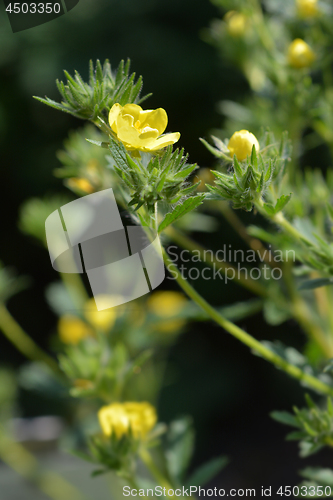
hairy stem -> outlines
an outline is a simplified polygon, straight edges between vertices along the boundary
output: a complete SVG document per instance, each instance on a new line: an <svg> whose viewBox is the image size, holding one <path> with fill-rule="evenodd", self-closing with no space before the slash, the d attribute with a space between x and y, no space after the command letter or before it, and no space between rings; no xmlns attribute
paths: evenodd
<svg viewBox="0 0 333 500"><path fill-rule="evenodd" d="M171 499L172 497L167 494L168 490L173 488L169 481L165 477L156 465L151 456L149 452L144 448L142 448L139 453L139 455L142 461L150 472L159 485L166 489L166 493Z"/></svg>
<svg viewBox="0 0 333 500"><path fill-rule="evenodd" d="M181 274L177 267L171 260L164 250L164 257L165 263L175 276L178 283L185 293L207 313L209 317L224 329L247 346L251 348L254 352L284 371L291 376L299 381L307 384L307 386L320 393L333 396L333 388L311 375L302 371L300 368L291 364L265 346L260 342L233 323L224 318L220 313L207 303L207 302L190 284Z"/></svg>

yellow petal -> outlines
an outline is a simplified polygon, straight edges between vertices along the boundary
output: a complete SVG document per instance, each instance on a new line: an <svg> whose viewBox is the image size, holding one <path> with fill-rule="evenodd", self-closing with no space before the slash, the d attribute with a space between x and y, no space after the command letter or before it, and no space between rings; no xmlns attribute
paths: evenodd
<svg viewBox="0 0 333 500"><path fill-rule="evenodd" d="M169 145L173 144L178 141L180 137L180 132L175 132L177 133L173 133L167 134L163 136L151 143L151 145L147 146L147 151L156 151Z"/></svg>
<svg viewBox="0 0 333 500"><path fill-rule="evenodd" d="M150 110L142 111L139 118L141 123L141 128L148 126L151 128L157 129L159 133L158 135L162 134L166 128L168 121L167 113L163 108L159 108L155 110Z"/></svg>
<svg viewBox="0 0 333 500"><path fill-rule="evenodd" d="M142 108L138 105L134 104L127 104L123 107L122 112L123 115L127 114L133 116L134 122L135 122L140 119L140 113L142 112Z"/></svg>
<svg viewBox="0 0 333 500"><path fill-rule="evenodd" d="M158 139L156 138L160 135L157 129L151 128L147 126L142 131L139 137L141 139L139 140L154 139Z"/></svg>
<svg viewBox="0 0 333 500"><path fill-rule="evenodd" d="M140 141L139 137L140 133L136 128L127 126L124 123L124 121L122 121L122 125L120 128L118 125L118 130L117 135L118 139L124 143L126 148L126 144L129 144L131 147L138 148L140 147ZM119 123L119 118L118 121Z"/></svg>
<svg viewBox="0 0 333 500"><path fill-rule="evenodd" d="M115 103L112 107L109 114L109 123L112 129L116 134L117 132L117 128L116 121L122 109L122 107L119 103Z"/></svg>
<svg viewBox="0 0 333 500"><path fill-rule="evenodd" d="M245 160L249 156L251 155L253 144L255 147L256 151L259 151L260 147L259 143L256 137L251 133L247 130L243 129L234 133L230 139L228 144L228 148L230 152L231 156L235 155L239 161Z"/></svg>

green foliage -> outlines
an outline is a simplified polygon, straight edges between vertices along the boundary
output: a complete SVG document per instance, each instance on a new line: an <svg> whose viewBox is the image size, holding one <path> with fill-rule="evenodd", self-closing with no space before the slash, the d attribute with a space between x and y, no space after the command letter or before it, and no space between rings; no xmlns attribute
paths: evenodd
<svg viewBox="0 0 333 500"><path fill-rule="evenodd" d="M89 80L87 84L76 70L73 78L67 71L64 72L67 79L67 84L57 80L57 86L62 98L62 102L58 103L48 98L44 98L36 97L36 99L58 110L66 112L71 114L78 118L95 121L104 116L111 108L114 103L119 103L122 105L129 103L140 103L149 96L139 98L140 93L142 86L142 76L135 82L135 73L129 75L130 63L129 59L125 64L122 60L115 74L112 73L110 64L107 59L103 65L97 60L95 68L92 60L90 61L89 70Z"/></svg>
<svg viewBox="0 0 333 500"><path fill-rule="evenodd" d="M201 204L202 204L206 195L202 194L187 199L183 202L175 207L173 211L168 213L160 224L158 230L160 232L162 231L171 224L199 206Z"/></svg>
<svg viewBox="0 0 333 500"><path fill-rule="evenodd" d="M300 487L305 486L307 489L301 489L302 493L302 497L311 498L332 497L333 489L333 470L328 468L314 467L308 467L300 471L300 475L306 480L301 483ZM326 486L330 488L330 489L325 490ZM306 492L308 494L303 494Z"/></svg>
<svg viewBox="0 0 333 500"><path fill-rule="evenodd" d="M123 144L117 141L110 136L110 148L112 159L111 166L117 173L126 186L131 196L128 206L135 206L136 211L144 204L149 211L153 212L155 203L159 201L164 201L169 204L176 203L193 192L196 188L198 184L190 185L186 182L187 177L197 168L197 165L192 165L187 163L187 156L184 156L184 150L177 149L173 152L170 145L158 155L154 156L143 154L139 158L130 156L127 152Z"/></svg>
<svg viewBox="0 0 333 500"><path fill-rule="evenodd" d="M190 462L194 449L194 433L192 421L189 417L184 417L171 422L167 437L167 447L165 455L166 456L168 471L175 484L180 485L184 484L185 475L190 464Z"/></svg>
<svg viewBox="0 0 333 500"><path fill-rule="evenodd" d="M271 417L281 423L295 427L297 430L288 434L286 440L300 440L300 456L305 457L317 452L325 446L333 446L333 406L332 399L328 397L326 408L319 408L313 401L309 395L306 395L307 408L300 409L293 407L295 416L287 412L279 412L275 411L271 413Z"/></svg>
<svg viewBox="0 0 333 500"><path fill-rule="evenodd" d="M111 470L115 471L120 477L127 479L131 479L135 471L136 455L140 444L140 440L135 440L130 430L128 434L124 435L119 439L113 434L109 437L98 435L91 436L88 443L90 453L89 455L80 453L81 458L85 459L90 462L94 463L100 467L91 474L95 476L109 472Z"/></svg>
<svg viewBox="0 0 333 500"><path fill-rule="evenodd" d="M289 156L290 145L286 134L283 134L279 145L277 147L273 134L267 131L262 140L262 154L257 154L255 147L253 145L251 157L241 162L234 155L232 166L232 172L228 173L224 173L217 171L212 171L216 178L214 186L207 185L213 199L221 199L231 201L234 209L244 209L248 211L252 210L254 204L269 192L268 190L272 183L279 183L285 172ZM263 206L269 214L274 214L283 209L288 202L290 197L282 195L277 201L274 206L268 203ZM219 145L222 157L226 160L228 158L225 153L225 146L221 141L217 142L215 138L216 145Z"/></svg>
<svg viewBox="0 0 333 500"><path fill-rule="evenodd" d="M144 364L152 354L151 350L142 351L137 357L130 359L128 350L123 343L117 343L113 346L109 345L105 338L105 334L101 334L98 339L88 338L81 341L78 345L72 346L68 346L64 349L64 353L59 355L59 362L61 368L72 383L71 395L75 397L99 397L108 401L116 401L126 385L135 374Z"/></svg>

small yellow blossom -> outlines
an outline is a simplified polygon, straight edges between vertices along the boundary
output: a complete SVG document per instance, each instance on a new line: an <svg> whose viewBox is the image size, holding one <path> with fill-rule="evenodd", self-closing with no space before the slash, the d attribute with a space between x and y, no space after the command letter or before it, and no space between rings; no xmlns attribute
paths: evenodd
<svg viewBox="0 0 333 500"><path fill-rule="evenodd" d="M234 11L230 11L225 14L224 19L224 20L227 24L227 30L229 34L233 37L240 37L245 34L247 20L246 19L246 18L242 13Z"/></svg>
<svg viewBox="0 0 333 500"><path fill-rule="evenodd" d="M180 137L180 133L171 133L161 136L165 130L168 122L167 114L165 110L161 108L154 110L144 110L139 106L135 104L126 104L123 108L118 102L112 106L109 115L109 122L112 129L116 134L118 138L128 150L138 150L150 152L159 150L178 141Z"/></svg>
<svg viewBox="0 0 333 500"><path fill-rule="evenodd" d="M102 407L98 413L99 422L104 435L109 436L113 434L119 439L124 435L128 434L130 428L135 439L143 439L146 435L155 425L157 421L157 417L155 408L147 402L126 402L124 403L115 403Z"/></svg>
<svg viewBox="0 0 333 500"><path fill-rule="evenodd" d="M185 321L181 319L168 319L179 314L187 303L187 299L182 293L175 291L157 291L150 296L147 301L148 309L155 315L162 319L155 328L158 331L167 333L179 330L185 323Z"/></svg>
<svg viewBox="0 0 333 500"><path fill-rule="evenodd" d="M297 38L289 45L288 52L288 61L290 65L296 68L303 68L311 66L315 59L315 54L311 48L304 40Z"/></svg>
<svg viewBox="0 0 333 500"><path fill-rule="evenodd" d="M67 186L71 188L76 190L77 189L81 191L89 194L93 192L94 192L94 188L90 183L89 181L83 178L69 178L67 181Z"/></svg>
<svg viewBox="0 0 333 500"><path fill-rule="evenodd" d="M236 158L240 161L244 160L251 155L252 149L254 145L257 152L259 151L260 147L259 143L256 137L251 133L247 130L241 130L235 132L230 139L228 144L228 148L232 157L233 156L236 155Z"/></svg>
<svg viewBox="0 0 333 500"><path fill-rule="evenodd" d="M317 15L319 11L318 8L318 0L296 0L296 5L299 16L304 18L309 17L313 17Z"/></svg>
<svg viewBox="0 0 333 500"><path fill-rule="evenodd" d="M79 343L83 339L93 335L92 329L83 321L75 316L69 315L71 314L66 314L59 319L58 326L58 330L59 336L62 342L66 344L71 344L75 345Z"/></svg>
<svg viewBox="0 0 333 500"><path fill-rule="evenodd" d="M93 297L86 302L84 310L85 310L84 314L89 323L95 328L101 330L106 331L112 328L115 323L116 319L116 312L114 308L110 308L110 296L106 295L107 296L98 296L98 302L101 306L104 297L106 305L109 308L105 310L97 310L95 299Z"/></svg>

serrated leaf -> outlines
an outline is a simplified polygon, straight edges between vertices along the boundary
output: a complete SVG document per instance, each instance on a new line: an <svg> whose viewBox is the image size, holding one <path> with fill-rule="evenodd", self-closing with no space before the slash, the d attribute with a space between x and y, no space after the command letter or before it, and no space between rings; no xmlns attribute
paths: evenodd
<svg viewBox="0 0 333 500"><path fill-rule="evenodd" d="M198 468L194 471L186 482L186 487L195 486L202 486L206 484L218 474L228 463L228 457L222 456L211 460Z"/></svg>
<svg viewBox="0 0 333 500"><path fill-rule="evenodd" d="M292 193L288 194L290 195L283 195L278 199L276 204L275 207L275 213L277 213L280 211L286 206L289 201L291 197Z"/></svg>
<svg viewBox="0 0 333 500"><path fill-rule="evenodd" d="M202 203L206 195L202 194L197 196L191 197L187 199L182 203L176 206L174 210L166 215L164 219L160 224L158 230L159 233L164 230L164 229L175 221L196 208Z"/></svg>

